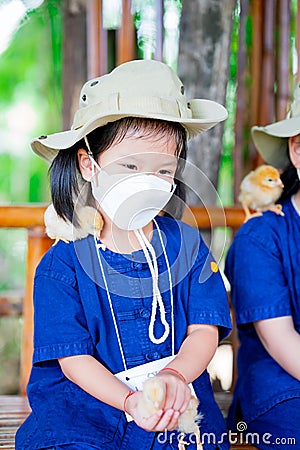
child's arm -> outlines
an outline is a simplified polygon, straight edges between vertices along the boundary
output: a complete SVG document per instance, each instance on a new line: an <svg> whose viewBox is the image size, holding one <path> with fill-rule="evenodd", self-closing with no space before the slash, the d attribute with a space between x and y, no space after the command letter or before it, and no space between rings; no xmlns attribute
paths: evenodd
<svg viewBox="0 0 300 450"><path fill-rule="evenodd" d="M186 396L185 384L182 378L172 371L168 372L166 369L169 368L174 369L179 372L188 383L194 381L207 367L215 352L218 345L218 327L211 325L190 325L187 332L187 336L182 345L175 359L170 362L164 371L160 372L159 376L164 378L167 385L167 391L165 407L167 409L171 408L182 413L186 408L188 404L190 395Z"/></svg>
<svg viewBox="0 0 300 450"><path fill-rule="evenodd" d="M216 350L218 345L218 330L217 326L211 325L204 325L190 325L187 330L187 336L182 344L177 356L167 367L173 368L181 373L185 378L188 384L200 376L202 372L206 369Z"/></svg>
<svg viewBox="0 0 300 450"><path fill-rule="evenodd" d="M300 381L300 359L298 356L300 353L300 335L296 330L291 316L284 316L275 318L257 321L254 324L255 329L262 343L267 351L278 364L291 375Z"/></svg>
<svg viewBox="0 0 300 450"><path fill-rule="evenodd" d="M124 405L129 389L126 385L119 380L108 370L92 356L88 355L78 355L59 359L60 365L65 376L84 390L99 400L121 410L124 410ZM173 409L160 411L147 419L139 417L137 406L139 396L143 393L137 392L126 400L126 411L130 413L133 418L138 425L148 431L163 431L166 429L171 430L176 428L178 416Z"/></svg>

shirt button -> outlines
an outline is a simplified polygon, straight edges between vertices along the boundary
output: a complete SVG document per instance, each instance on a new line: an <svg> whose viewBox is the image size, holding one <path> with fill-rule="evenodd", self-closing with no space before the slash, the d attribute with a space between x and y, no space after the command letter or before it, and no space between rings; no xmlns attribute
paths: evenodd
<svg viewBox="0 0 300 450"><path fill-rule="evenodd" d="M146 309L142 309L141 311L140 309L140 316L144 318L149 318L150 316L150 311Z"/></svg>
<svg viewBox="0 0 300 450"><path fill-rule="evenodd" d="M136 269L138 270L142 268L142 264L141 263L133 262L131 264L132 268Z"/></svg>
<svg viewBox="0 0 300 450"><path fill-rule="evenodd" d="M157 360L161 359L161 354L157 352L153 352L155 353L150 353L145 355L146 360L149 361Z"/></svg>

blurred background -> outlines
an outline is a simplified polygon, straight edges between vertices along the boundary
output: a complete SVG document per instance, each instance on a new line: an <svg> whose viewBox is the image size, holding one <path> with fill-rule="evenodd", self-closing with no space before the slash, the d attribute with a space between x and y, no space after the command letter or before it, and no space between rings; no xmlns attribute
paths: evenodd
<svg viewBox="0 0 300 450"><path fill-rule="evenodd" d="M190 161L208 176L212 183L189 193L189 204L220 205L236 205L238 188L243 175L261 162L250 140L250 127L255 124L265 124L284 118L287 105L291 100L294 87L299 78L298 56L300 0L49 0L0 0L0 204L49 203L47 164L32 153L29 143L33 137L66 129L70 126L78 97L78 90L86 79L106 73L118 64L127 60L138 58L163 60L178 72L185 85L188 98L198 97L207 98L225 104L229 112L229 118L224 124L192 141L190 145ZM15 307L15 313L7 317L0 315L0 393L18 393L20 340L22 321L19 310L24 290L27 242L26 230L0 228L0 296ZM214 237L213 245L220 258L224 256L224 236L221 229ZM230 236L225 238L225 252Z"/></svg>

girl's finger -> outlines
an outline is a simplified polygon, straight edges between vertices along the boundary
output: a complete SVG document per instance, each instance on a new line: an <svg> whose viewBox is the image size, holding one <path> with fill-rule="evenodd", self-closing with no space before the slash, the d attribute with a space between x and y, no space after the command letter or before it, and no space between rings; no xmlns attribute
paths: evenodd
<svg viewBox="0 0 300 450"><path fill-rule="evenodd" d="M157 424L154 431L164 431L169 429L169 424L172 423L173 417L173 416L175 413L176 412L172 409L168 409L170 410L165 411L160 420Z"/></svg>
<svg viewBox="0 0 300 450"><path fill-rule="evenodd" d="M171 421L170 419L169 423L167 427L167 430L170 431L174 430L178 428L178 419L180 415L181 414L177 411L176 410L172 416L171 417Z"/></svg>
<svg viewBox="0 0 300 450"><path fill-rule="evenodd" d="M148 431L153 431L155 430L163 415L163 410L161 410L159 411L148 418L143 418L138 425Z"/></svg>

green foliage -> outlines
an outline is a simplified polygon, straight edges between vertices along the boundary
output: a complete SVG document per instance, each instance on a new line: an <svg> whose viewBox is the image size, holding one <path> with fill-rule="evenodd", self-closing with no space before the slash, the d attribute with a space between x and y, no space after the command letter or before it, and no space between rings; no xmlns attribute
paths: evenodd
<svg viewBox="0 0 300 450"><path fill-rule="evenodd" d="M0 77L1 81L0 96L0 107L3 114L0 123L0 129L2 145L0 151L0 180L6 180L0 182L0 200L8 202L48 201L47 176L47 165L33 155L29 145L30 140L37 135L56 131L60 128L62 99L61 88L62 42L62 0L47 0L36 10L29 12L16 33L6 51L0 57Z"/></svg>

